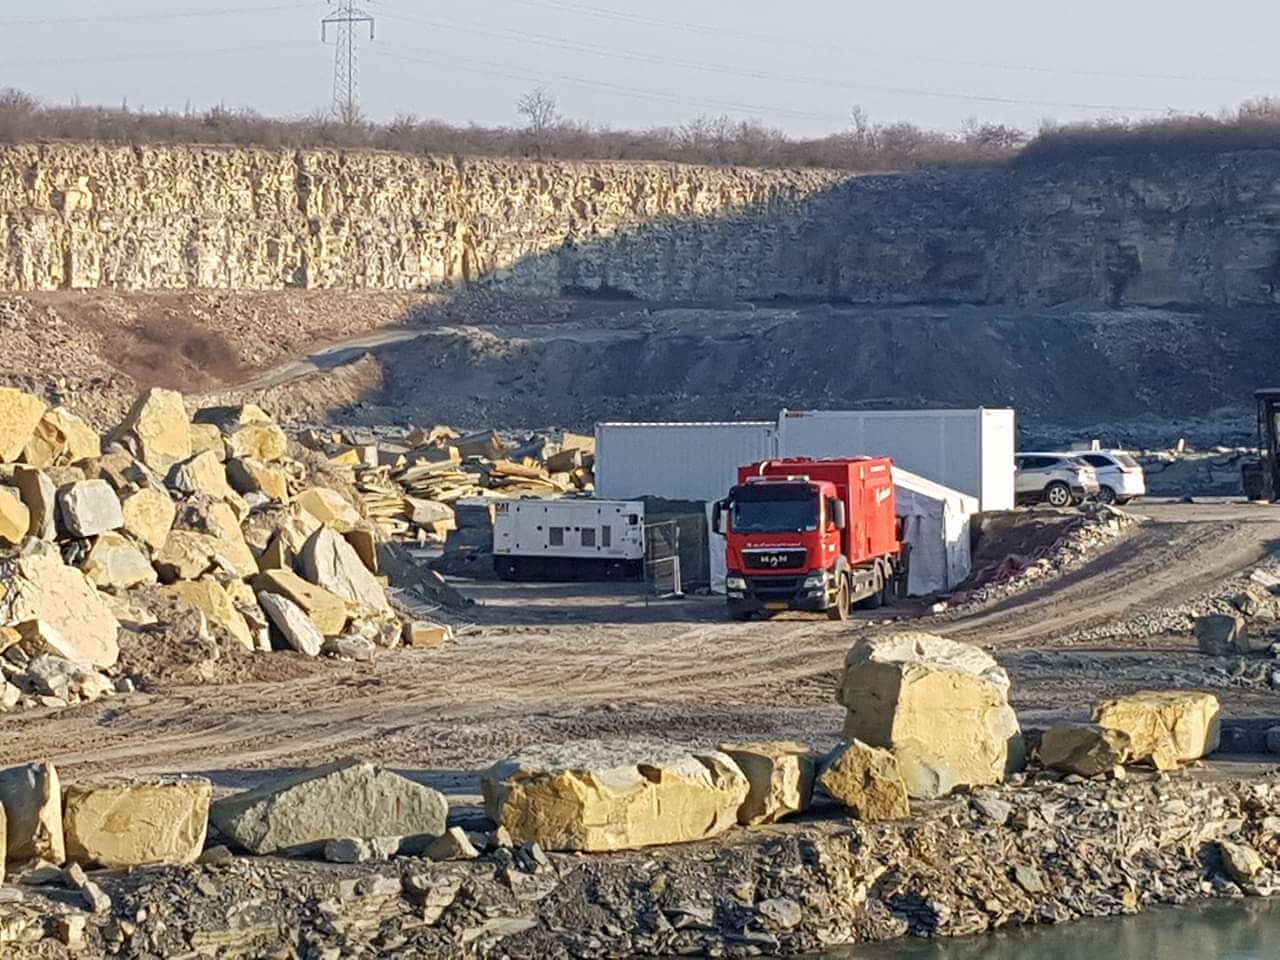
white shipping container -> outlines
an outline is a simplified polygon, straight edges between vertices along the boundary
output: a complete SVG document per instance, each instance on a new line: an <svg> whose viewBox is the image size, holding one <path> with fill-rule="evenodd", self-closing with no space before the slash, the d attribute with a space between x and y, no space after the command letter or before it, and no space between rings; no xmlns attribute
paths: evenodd
<svg viewBox="0 0 1280 960"><path fill-rule="evenodd" d="M596 425L596 491L599 496L617 499L631 499L647 496L690 501L714 501L724 497L737 480L737 467L774 457L774 422L634 423L603 423Z"/></svg>
<svg viewBox="0 0 1280 960"><path fill-rule="evenodd" d="M800 457L889 456L896 465L934 482L977 498L983 511L1005 510L1014 508L1014 471L1015 415L1012 409L981 408L962 410L847 411L782 411L776 430L776 457Z"/></svg>

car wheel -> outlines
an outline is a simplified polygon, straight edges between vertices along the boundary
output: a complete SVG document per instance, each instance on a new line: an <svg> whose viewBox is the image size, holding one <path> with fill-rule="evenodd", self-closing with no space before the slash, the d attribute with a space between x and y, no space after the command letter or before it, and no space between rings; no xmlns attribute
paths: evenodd
<svg viewBox="0 0 1280 960"><path fill-rule="evenodd" d="M851 598L849 581L847 575L841 575L840 583L837 592L836 603L827 611L829 620L837 621L848 621L850 614Z"/></svg>
<svg viewBox="0 0 1280 960"><path fill-rule="evenodd" d="M1110 505L1119 502L1114 488L1104 485L1101 486L1097 495L1097 500L1101 503Z"/></svg>
<svg viewBox="0 0 1280 960"><path fill-rule="evenodd" d="M1044 493L1044 499L1052 506L1059 508L1068 507L1072 502L1072 494L1068 485L1057 480L1047 486Z"/></svg>

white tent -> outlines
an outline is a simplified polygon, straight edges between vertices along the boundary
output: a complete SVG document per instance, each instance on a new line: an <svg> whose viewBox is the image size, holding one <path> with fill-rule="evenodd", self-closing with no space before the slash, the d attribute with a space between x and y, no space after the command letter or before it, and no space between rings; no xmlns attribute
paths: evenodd
<svg viewBox="0 0 1280 960"><path fill-rule="evenodd" d="M971 568L970 535L970 517L979 512L979 500L894 466L896 510L903 522L905 542L910 545L908 593L914 597L952 591L969 575Z"/></svg>

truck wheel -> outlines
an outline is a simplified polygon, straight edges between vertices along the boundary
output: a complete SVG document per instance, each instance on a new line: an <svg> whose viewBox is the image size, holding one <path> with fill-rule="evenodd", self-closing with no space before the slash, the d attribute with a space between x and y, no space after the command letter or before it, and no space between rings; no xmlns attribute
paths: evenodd
<svg viewBox="0 0 1280 960"><path fill-rule="evenodd" d="M849 580L847 575L841 574L835 604L827 611L829 620L837 621L847 621L850 615L851 597Z"/></svg>
<svg viewBox="0 0 1280 960"><path fill-rule="evenodd" d="M1100 503L1108 505L1117 504L1118 500L1115 490L1109 486L1104 485L1100 487L1097 499Z"/></svg>
<svg viewBox="0 0 1280 960"><path fill-rule="evenodd" d="M1044 499L1052 506L1059 508L1068 507L1072 502L1072 494L1068 485L1059 481L1055 481L1044 490Z"/></svg>
<svg viewBox="0 0 1280 960"><path fill-rule="evenodd" d="M878 565L874 570L873 591L859 603L859 609L870 610L880 608L885 601L884 597L885 591L885 579L881 569Z"/></svg>

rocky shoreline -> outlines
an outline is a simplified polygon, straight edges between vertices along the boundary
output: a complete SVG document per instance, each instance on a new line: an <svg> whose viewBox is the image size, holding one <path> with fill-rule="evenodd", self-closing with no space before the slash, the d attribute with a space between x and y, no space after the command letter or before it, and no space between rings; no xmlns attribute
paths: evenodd
<svg viewBox="0 0 1280 960"><path fill-rule="evenodd" d="M0 940L9 956L228 957L603 957L637 955L755 956L804 954L837 945L902 937L961 937L1010 927L1134 913L1152 906L1271 894L1280 860L1280 776L1222 779L1192 770L1170 775L1132 771L1126 779L1088 780L1044 772L918 805L911 820L870 822L846 819L832 806L818 806L799 821L730 833L715 841L602 855L558 854L501 845L501 833L490 836L490 849L475 860L443 863L407 856L377 865L344 865L272 858L205 857L216 862L94 874L111 905L69 932L66 917L79 916L80 895L60 886L6 888L0 898Z"/></svg>

